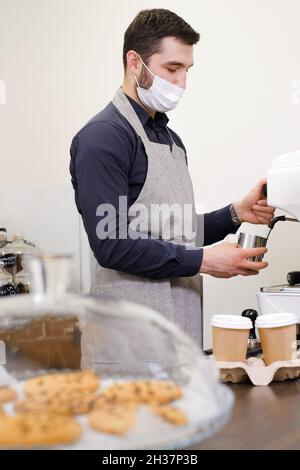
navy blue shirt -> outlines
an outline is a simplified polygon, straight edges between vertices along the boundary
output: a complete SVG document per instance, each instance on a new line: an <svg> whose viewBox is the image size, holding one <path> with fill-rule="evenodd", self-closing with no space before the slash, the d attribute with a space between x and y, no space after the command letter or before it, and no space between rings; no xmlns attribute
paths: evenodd
<svg viewBox="0 0 300 470"><path fill-rule="evenodd" d="M128 122L111 102L106 107L89 121L73 138L70 150L71 157L70 170L77 208L82 217L91 248L98 263L104 267L155 279L185 276L191 276L199 272L203 255L203 249L187 250L183 245L175 245L165 240L147 239L98 239L96 232L96 227L101 217L96 215L97 207L101 204L110 203L116 208L118 217L119 196L127 196L128 205L132 205L137 198L145 182L147 171L147 157L141 140ZM185 150L183 143L177 134L168 127L168 118L166 114L157 112L154 119L136 102L128 97L129 100L140 120L150 141L158 143L173 145L169 133L176 144ZM211 244L223 239L229 233L235 233L237 229L232 220L229 205L224 208L204 215L204 244Z"/></svg>

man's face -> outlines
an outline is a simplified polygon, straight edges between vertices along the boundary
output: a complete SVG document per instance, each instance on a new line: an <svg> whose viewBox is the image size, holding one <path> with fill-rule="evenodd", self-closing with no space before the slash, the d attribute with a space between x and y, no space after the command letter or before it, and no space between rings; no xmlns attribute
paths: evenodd
<svg viewBox="0 0 300 470"><path fill-rule="evenodd" d="M158 76L185 89L186 88L187 72L189 68L193 65L193 46L182 43L176 37L167 37L162 39L160 47L160 52L156 53L151 56L147 66L153 74ZM147 90L152 85L153 77L143 64L141 62L141 70L138 79L139 85Z"/></svg>

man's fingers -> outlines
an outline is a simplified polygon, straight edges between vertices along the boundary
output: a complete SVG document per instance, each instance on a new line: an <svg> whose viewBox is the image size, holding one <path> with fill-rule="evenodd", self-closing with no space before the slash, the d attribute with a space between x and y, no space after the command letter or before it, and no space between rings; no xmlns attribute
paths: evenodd
<svg viewBox="0 0 300 470"><path fill-rule="evenodd" d="M245 262L243 267L246 269L257 271L262 270L260 269L265 269L268 265L268 263L264 261L258 261L256 262L248 260L249 261Z"/></svg>
<svg viewBox="0 0 300 470"><path fill-rule="evenodd" d="M275 208L271 206L268 205L267 199L258 199L260 200L256 201L256 204L260 206L261 207L271 207L275 212Z"/></svg>
<svg viewBox="0 0 300 470"><path fill-rule="evenodd" d="M258 271L247 269L245 269L241 271L240 274L240 275L245 276L258 275L259 273Z"/></svg>
<svg viewBox="0 0 300 470"><path fill-rule="evenodd" d="M271 219L272 218L261 217L263 216L257 216L258 221L259 219L260 224L267 225L270 223Z"/></svg>
<svg viewBox="0 0 300 470"><path fill-rule="evenodd" d="M249 258L255 256L260 256L266 253L269 250L265 247L258 247L256 248L242 249L244 252L245 258Z"/></svg>
<svg viewBox="0 0 300 470"><path fill-rule="evenodd" d="M275 210L275 209L269 206L260 205L258 204L254 204L252 208L253 210L261 212L267 214L274 214Z"/></svg>
<svg viewBox="0 0 300 470"><path fill-rule="evenodd" d="M272 220L273 218L273 214L268 213L264 213L260 211L256 210L255 209L254 213L256 216L268 219L268 220Z"/></svg>
<svg viewBox="0 0 300 470"><path fill-rule="evenodd" d="M263 222L267 222L269 223L273 219L272 215L267 215L256 212L255 211L255 216L256 214L257 218L262 219Z"/></svg>
<svg viewBox="0 0 300 470"><path fill-rule="evenodd" d="M267 178L265 177L263 178L261 178L259 182L260 185L263 185L267 183Z"/></svg>
<svg viewBox="0 0 300 470"><path fill-rule="evenodd" d="M258 204L260 206L268 206L267 199L261 199L257 201L256 204Z"/></svg>
<svg viewBox="0 0 300 470"><path fill-rule="evenodd" d="M237 274L231 275L230 273L226 272L211 271L206 274L208 274L214 277L218 278L229 279L229 278L237 276Z"/></svg>

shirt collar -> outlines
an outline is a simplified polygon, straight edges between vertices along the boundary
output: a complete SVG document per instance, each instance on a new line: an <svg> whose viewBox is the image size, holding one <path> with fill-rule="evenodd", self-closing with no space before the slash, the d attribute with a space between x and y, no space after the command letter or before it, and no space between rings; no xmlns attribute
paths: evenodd
<svg viewBox="0 0 300 470"><path fill-rule="evenodd" d="M131 96L126 95L129 101L141 122L143 126L148 125L152 126L155 129L160 129L166 127L168 122L169 122L169 119L165 113L157 112L156 111L154 119L150 116L148 112L138 103L130 97Z"/></svg>

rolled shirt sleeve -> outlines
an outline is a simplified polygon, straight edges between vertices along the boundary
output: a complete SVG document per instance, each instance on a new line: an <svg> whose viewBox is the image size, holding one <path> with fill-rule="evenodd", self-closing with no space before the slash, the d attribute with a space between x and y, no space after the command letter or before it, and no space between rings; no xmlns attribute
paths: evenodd
<svg viewBox="0 0 300 470"><path fill-rule="evenodd" d="M217 242L222 240L230 233L234 234L238 230L239 226L234 223L230 209L231 205L230 204L222 208L208 213L202 214L197 214L197 236L198 246L203 246L210 245Z"/></svg>

